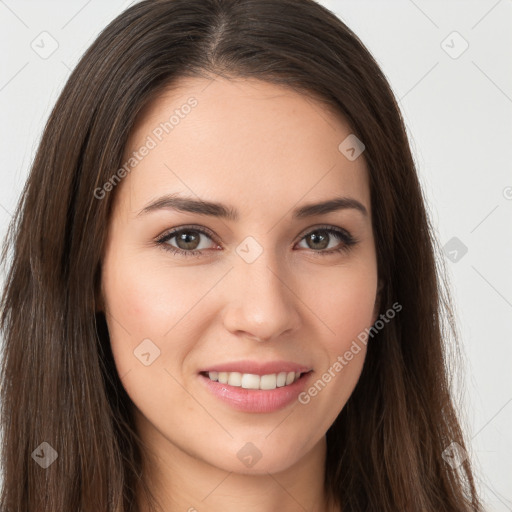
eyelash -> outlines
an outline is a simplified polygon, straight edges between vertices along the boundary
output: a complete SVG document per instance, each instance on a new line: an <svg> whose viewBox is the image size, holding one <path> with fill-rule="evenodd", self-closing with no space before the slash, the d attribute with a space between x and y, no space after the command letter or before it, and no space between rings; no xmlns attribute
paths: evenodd
<svg viewBox="0 0 512 512"><path fill-rule="evenodd" d="M190 257L195 256L200 257L204 250L193 250L187 251L180 249L166 243L178 234L182 232L197 232L205 235L212 239L215 243L219 243L215 239L212 232L203 228L196 226L184 226L166 233L156 239L156 243L163 249L177 255L181 256ZM339 253L348 252L352 247L356 245L359 241L346 231L332 226L319 226L303 235L299 241L300 242L307 236L319 231L325 232L338 238L343 244L339 247L334 249L317 251L311 250L315 255L321 257Z"/></svg>

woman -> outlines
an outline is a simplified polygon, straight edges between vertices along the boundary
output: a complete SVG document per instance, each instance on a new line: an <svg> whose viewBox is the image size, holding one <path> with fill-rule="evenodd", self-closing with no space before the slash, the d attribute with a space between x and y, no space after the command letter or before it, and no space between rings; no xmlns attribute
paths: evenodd
<svg viewBox="0 0 512 512"><path fill-rule="evenodd" d="M462 433L450 395L443 306L454 331L448 298L437 272L433 237L399 109L381 70L356 36L334 15L311 0L148 0L137 4L114 20L100 35L72 73L49 119L5 246L4 262L11 248L12 260L2 303L2 327L5 343L2 373L3 486L1 510L10 511L290 510L339 511L481 511Z"/></svg>

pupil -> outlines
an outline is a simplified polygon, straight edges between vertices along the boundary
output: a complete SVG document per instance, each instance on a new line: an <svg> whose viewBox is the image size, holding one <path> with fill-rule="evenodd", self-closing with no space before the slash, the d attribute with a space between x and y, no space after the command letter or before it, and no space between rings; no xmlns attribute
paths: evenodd
<svg viewBox="0 0 512 512"><path fill-rule="evenodd" d="M320 247L315 247L322 249L328 246L328 239L326 231L318 231L315 233L322 233L324 234L319 236L315 234L313 234L309 237L313 240L313 243L318 243L317 240L319 238L321 242L323 242Z"/></svg>
<svg viewBox="0 0 512 512"><path fill-rule="evenodd" d="M190 235L191 231L186 231L188 232L182 232L182 234L177 237L177 242L179 247L183 249L195 249L197 246L199 237L195 235ZM180 242L183 242L185 245L185 247L180 247ZM191 238L192 242L189 241L189 238ZM189 246L189 244L192 244L192 247Z"/></svg>

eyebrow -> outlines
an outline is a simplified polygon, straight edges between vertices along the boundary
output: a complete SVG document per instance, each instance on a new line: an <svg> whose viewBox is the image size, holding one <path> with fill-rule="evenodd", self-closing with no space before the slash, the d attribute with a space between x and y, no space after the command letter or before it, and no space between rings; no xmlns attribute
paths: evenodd
<svg viewBox="0 0 512 512"><path fill-rule="evenodd" d="M217 217L235 222L239 220L239 214L237 210L231 206L220 203L186 197L175 194L169 194L161 197L147 204L137 215L138 216L162 209L167 209L198 214L203 215ZM348 197L336 197L322 202L307 204L294 209L292 215L294 219L300 219L329 213L340 210L349 209L353 209L368 217L368 212L365 206L356 199Z"/></svg>

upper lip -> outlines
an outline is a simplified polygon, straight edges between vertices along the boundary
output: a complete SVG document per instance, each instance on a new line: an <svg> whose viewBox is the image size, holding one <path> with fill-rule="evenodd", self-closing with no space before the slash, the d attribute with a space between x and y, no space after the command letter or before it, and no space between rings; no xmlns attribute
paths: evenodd
<svg viewBox="0 0 512 512"><path fill-rule="evenodd" d="M302 364L288 361L278 361L262 362L246 360L241 361L235 361L223 363L211 366L200 371L200 373L206 372L235 372L259 375L275 374L283 372L295 372L304 373L310 371L311 368Z"/></svg>

